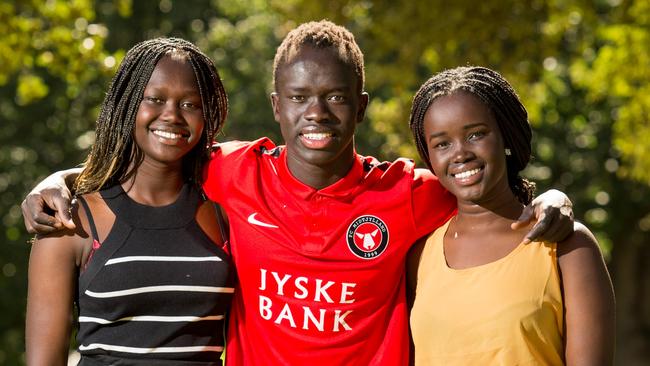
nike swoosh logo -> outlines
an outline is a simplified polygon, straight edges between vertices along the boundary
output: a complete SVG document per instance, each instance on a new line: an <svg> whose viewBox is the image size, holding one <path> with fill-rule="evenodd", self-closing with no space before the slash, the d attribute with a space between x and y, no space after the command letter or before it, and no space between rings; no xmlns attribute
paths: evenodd
<svg viewBox="0 0 650 366"><path fill-rule="evenodd" d="M257 215L257 211L249 216L248 217L247 221L251 224L264 227L273 228L279 228L278 226L270 224L258 220L254 217Z"/></svg>

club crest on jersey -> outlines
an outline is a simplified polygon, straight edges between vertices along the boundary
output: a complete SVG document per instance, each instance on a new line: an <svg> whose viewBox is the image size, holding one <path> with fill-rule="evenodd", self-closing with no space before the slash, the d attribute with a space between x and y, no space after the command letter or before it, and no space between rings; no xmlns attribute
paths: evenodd
<svg viewBox="0 0 650 366"><path fill-rule="evenodd" d="M383 253L388 245L389 235L386 224L380 218L370 215L363 215L354 220L348 228L346 238L348 246L352 253L358 257L364 259L371 259L375 258Z"/></svg>

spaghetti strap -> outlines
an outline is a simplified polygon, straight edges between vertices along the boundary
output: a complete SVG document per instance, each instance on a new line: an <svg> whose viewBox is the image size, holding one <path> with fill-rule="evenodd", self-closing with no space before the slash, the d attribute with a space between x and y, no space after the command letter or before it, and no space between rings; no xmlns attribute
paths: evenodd
<svg viewBox="0 0 650 366"><path fill-rule="evenodd" d="M229 228L225 221L225 220L221 211L220 205L215 202L211 201L215 210L221 234L224 244L228 242L229 240Z"/></svg>
<svg viewBox="0 0 650 366"><path fill-rule="evenodd" d="M93 240L97 242L99 242L98 236L96 228L92 214L87 203L83 197L79 196L78 195L77 199L84 207L89 224Z"/></svg>

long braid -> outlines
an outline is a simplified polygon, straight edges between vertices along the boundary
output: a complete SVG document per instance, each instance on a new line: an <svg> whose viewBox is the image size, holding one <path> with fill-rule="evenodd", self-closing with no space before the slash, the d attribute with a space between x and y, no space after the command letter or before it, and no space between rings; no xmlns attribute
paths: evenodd
<svg viewBox="0 0 650 366"><path fill-rule="evenodd" d="M426 112L435 99L461 91L469 92L481 99L492 112L497 122L506 148L510 149L512 155L506 156L507 168L509 185L521 203L527 204L532 200L535 188L535 184L520 176L519 172L524 169L530 160L532 132L528 120L527 112L513 88L500 74L488 68L469 66L446 70L435 75L424 83L414 97L409 124L414 137L417 149L423 161L432 169L429 159L429 150L426 142L423 123Z"/></svg>
<svg viewBox="0 0 650 366"><path fill-rule="evenodd" d="M205 121L214 121L217 123L206 123L205 130L198 145L201 149L194 149L185 159L184 167L191 170L186 171L187 176L191 176L196 183L202 183L203 166L209 157L209 150L204 148L211 146L215 136L222 127L227 115L227 96L217 71L212 62L206 55L199 53L194 57L190 57L189 60L197 79L200 94L203 105L203 113ZM196 159L193 157L198 154Z"/></svg>
<svg viewBox="0 0 650 366"><path fill-rule="evenodd" d="M164 56L175 54L187 60L192 67L197 81L201 98L205 124L204 131L197 146L184 158L183 167L186 179L197 184L202 183L202 167L209 157L208 147L225 121L227 113L227 96L213 62L195 46L190 42L176 38L158 38L139 43L128 51L110 85L99 114L96 124L96 140L86 160L84 169L75 182L75 191L79 194L97 191L104 187L126 181L134 174L144 158L142 153L133 140L133 131L137 113L147 84L159 60Z"/></svg>

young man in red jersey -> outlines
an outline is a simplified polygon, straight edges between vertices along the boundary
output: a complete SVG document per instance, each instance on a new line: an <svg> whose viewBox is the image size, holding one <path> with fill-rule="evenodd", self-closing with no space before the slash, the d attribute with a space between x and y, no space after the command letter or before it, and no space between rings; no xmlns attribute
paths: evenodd
<svg viewBox="0 0 650 366"><path fill-rule="evenodd" d="M415 169L412 162L402 159L389 163L358 155L354 147L354 130L364 116L369 97L363 90L364 77L363 56L350 31L326 21L303 24L289 33L277 50L274 65L274 92L271 97L275 119L280 125L285 146L277 146L265 138L252 142L233 142L221 144L214 152L205 175L204 189L208 197L222 204L230 218L231 248L239 282L235 292L228 331L226 361L227 365L399 365L408 363L409 348L404 269L405 256L411 244L443 223L455 209L454 199L427 170ZM32 207L31 212L44 202L53 200L33 193L23 207ZM30 218L43 216L27 214L26 219L33 229L46 227ZM560 207L566 196L548 200ZM53 206L62 207L60 193ZM570 230L570 219L560 231ZM537 236L543 224L528 236Z"/></svg>

